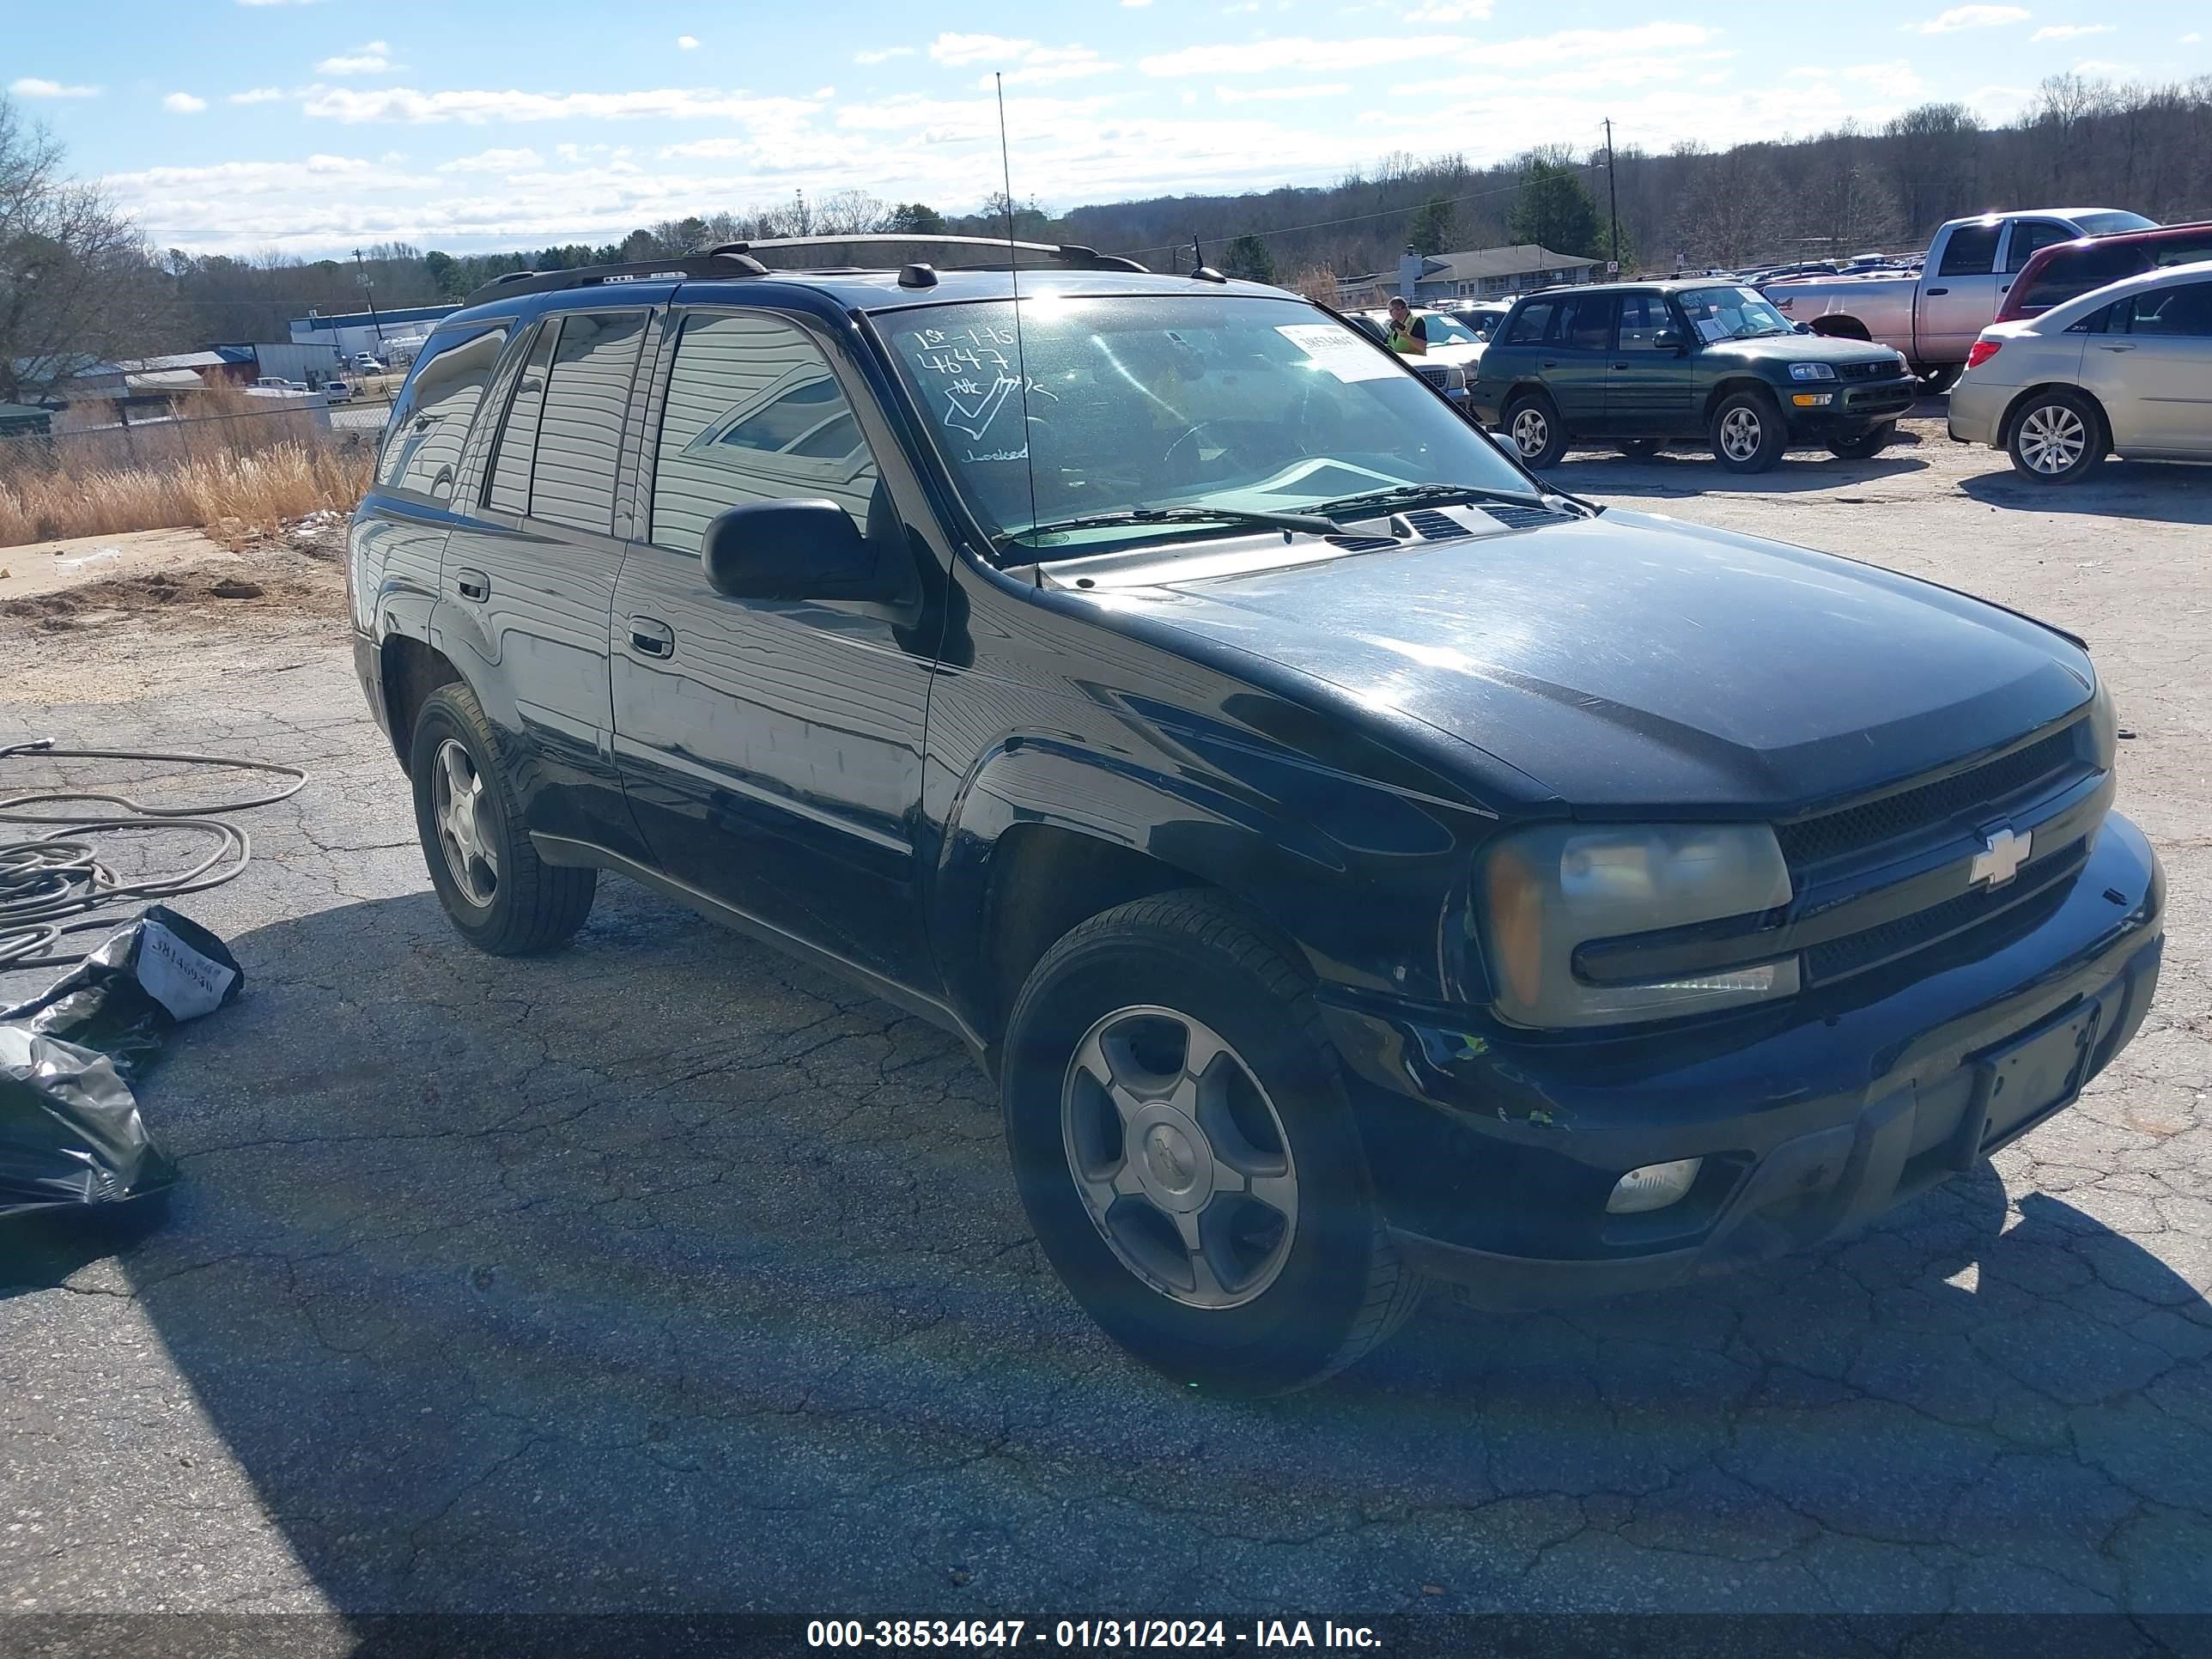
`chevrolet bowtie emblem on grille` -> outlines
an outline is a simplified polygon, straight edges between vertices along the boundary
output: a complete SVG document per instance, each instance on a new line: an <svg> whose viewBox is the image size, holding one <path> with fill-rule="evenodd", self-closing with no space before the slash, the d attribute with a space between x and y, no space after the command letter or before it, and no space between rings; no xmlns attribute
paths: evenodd
<svg viewBox="0 0 2212 1659"><path fill-rule="evenodd" d="M2016 834L2008 825L1985 837L1983 849L1975 854L1970 865L1969 884L1996 886L2009 881L2029 857L2032 843L2032 832Z"/></svg>

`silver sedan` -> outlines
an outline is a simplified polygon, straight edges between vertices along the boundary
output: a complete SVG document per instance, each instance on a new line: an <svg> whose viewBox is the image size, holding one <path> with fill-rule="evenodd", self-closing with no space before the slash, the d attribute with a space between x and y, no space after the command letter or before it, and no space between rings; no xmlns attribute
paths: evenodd
<svg viewBox="0 0 2212 1659"><path fill-rule="evenodd" d="M2109 453L2130 459L2212 461L2212 261L2165 269L2101 288L2030 319L1984 328L1970 353L1967 369L1949 396L1948 431L1953 440L2007 449L2018 472L2042 483L2075 483L2094 471Z"/></svg>

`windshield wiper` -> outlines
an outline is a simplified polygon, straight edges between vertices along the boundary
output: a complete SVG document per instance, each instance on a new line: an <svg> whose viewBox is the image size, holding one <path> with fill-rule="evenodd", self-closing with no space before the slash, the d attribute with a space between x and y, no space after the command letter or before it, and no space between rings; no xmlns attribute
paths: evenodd
<svg viewBox="0 0 2212 1659"><path fill-rule="evenodd" d="M1313 515L1191 506L1103 512L1036 525L1018 532L1007 532L994 539L1001 548L1042 535L1089 528L1150 525L1209 524L1245 525L1317 536L1338 534L1338 526L1328 519Z"/></svg>
<svg viewBox="0 0 2212 1659"><path fill-rule="evenodd" d="M1334 515L1358 510L1385 512L1397 507L1478 501L1490 501L1524 506L1541 503L1542 493L1534 495L1480 486L1421 483L1389 487L1320 503L1313 511Z"/></svg>

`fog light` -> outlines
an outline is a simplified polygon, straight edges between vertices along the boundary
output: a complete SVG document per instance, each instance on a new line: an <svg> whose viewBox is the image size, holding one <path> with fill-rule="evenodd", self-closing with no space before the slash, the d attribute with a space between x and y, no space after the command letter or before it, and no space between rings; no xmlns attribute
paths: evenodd
<svg viewBox="0 0 2212 1659"><path fill-rule="evenodd" d="M1793 404L1801 407L1825 406L1832 404L1834 394L1830 392L1798 392L1792 395Z"/></svg>
<svg viewBox="0 0 2212 1659"><path fill-rule="evenodd" d="M1639 1213L1660 1209L1677 1202L1689 1192L1702 1166L1702 1158L1690 1158L1633 1169L1619 1180L1607 1204L1607 1212L1613 1214Z"/></svg>

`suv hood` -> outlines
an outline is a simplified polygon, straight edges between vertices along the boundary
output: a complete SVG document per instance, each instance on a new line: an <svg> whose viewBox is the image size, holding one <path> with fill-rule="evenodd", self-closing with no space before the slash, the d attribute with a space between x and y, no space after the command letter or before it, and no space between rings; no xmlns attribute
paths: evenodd
<svg viewBox="0 0 2212 1659"><path fill-rule="evenodd" d="M1887 346L1844 337L1792 333L1784 335L1713 342L1699 348L1698 355L1721 354L1737 362L1823 362L1834 365L1850 362L1879 362L1897 367L1898 374L1905 372L1897 362L1899 354Z"/></svg>
<svg viewBox="0 0 2212 1659"><path fill-rule="evenodd" d="M1578 810L1784 813L1899 780L2006 742L2081 706L2094 683L2086 653L2054 630L1967 596L1841 558L1636 513L1506 531L1478 507L1449 511L1478 535L1237 574L1177 575L1173 557L1097 584L1101 602L1276 663L1447 734L1534 779ZM1285 550L1273 536L1237 545Z"/></svg>

